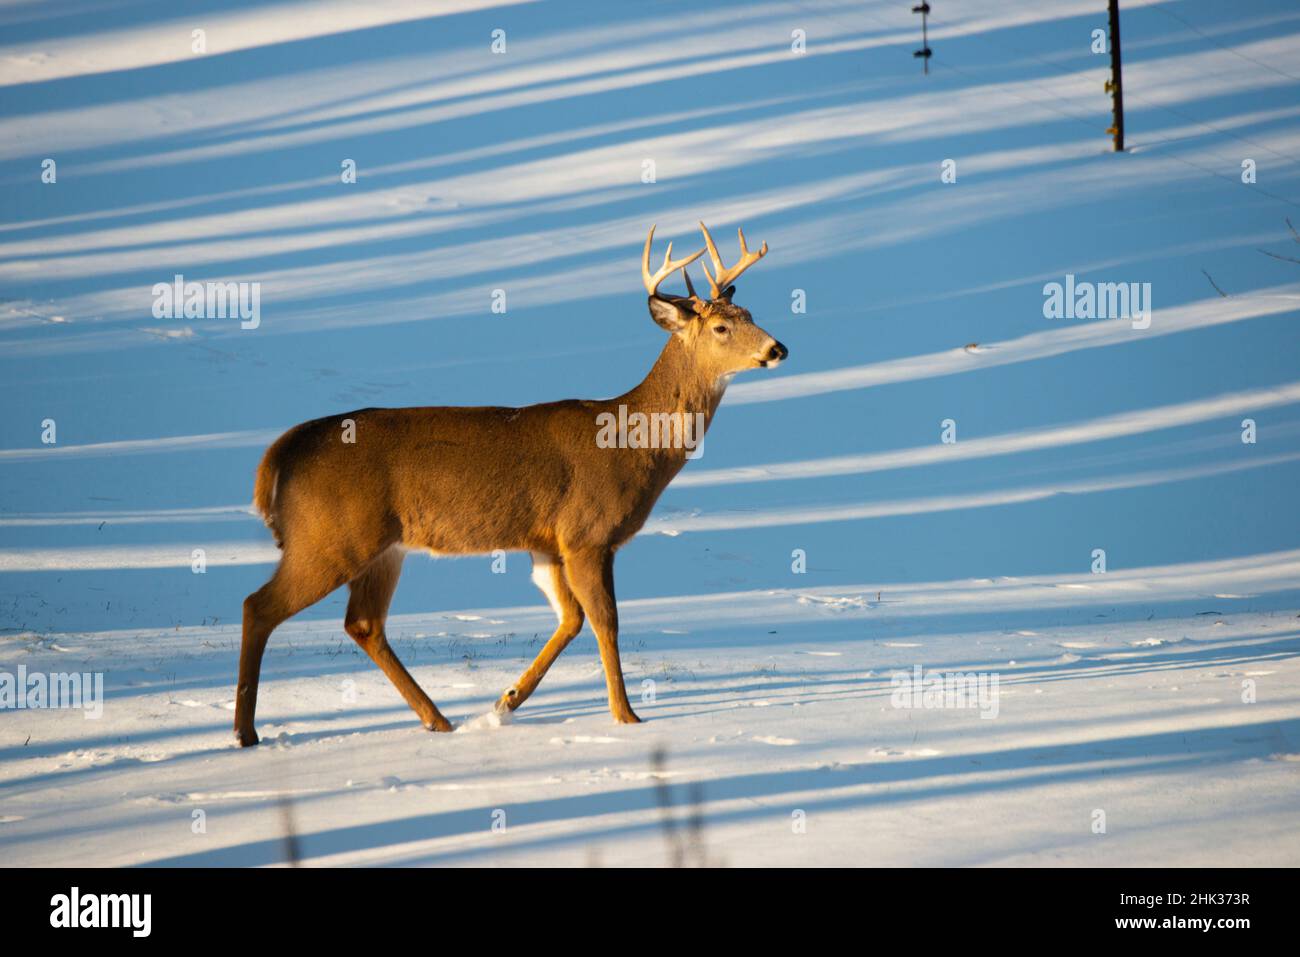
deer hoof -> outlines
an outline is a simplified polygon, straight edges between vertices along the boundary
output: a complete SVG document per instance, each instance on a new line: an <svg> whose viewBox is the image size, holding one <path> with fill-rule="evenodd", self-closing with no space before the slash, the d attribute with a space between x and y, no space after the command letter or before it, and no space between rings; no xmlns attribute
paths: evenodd
<svg viewBox="0 0 1300 957"><path fill-rule="evenodd" d="M615 718L618 723L625 724L635 724L642 723L642 721L636 714L629 710L624 714L616 714Z"/></svg>
<svg viewBox="0 0 1300 957"><path fill-rule="evenodd" d="M433 721L423 724L427 731L446 733L454 731L454 726L445 718L439 715Z"/></svg>
<svg viewBox="0 0 1300 957"><path fill-rule="evenodd" d="M504 692L500 699L494 704L494 711L499 715L504 715L513 711L518 705L518 692L516 688L511 688Z"/></svg>
<svg viewBox="0 0 1300 957"><path fill-rule="evenodd" d="M258 735L251 729L246 732L235 730L235 739L239 747L245 748L257 745L259 741Z"/></svg>

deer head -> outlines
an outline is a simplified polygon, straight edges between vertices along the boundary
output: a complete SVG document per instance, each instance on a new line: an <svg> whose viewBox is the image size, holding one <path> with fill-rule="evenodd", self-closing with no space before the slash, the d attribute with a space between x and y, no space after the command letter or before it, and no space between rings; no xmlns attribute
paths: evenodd
<svg viewBox="0 0 1300 957"><path fill-rule="evenodd" d="M662 266L652 275L649 267L650 253L655 227L650 227L643 253L642 271L651 318L660 326L678 337L699 371L722 378L747 369L773 367L789 355L787 348L753 322L750 312L732 302L734 280L767 253L766 242L756 253L748 250L742 230L738 229L741 256L735 265L726 268L706 227L699 223L715 270L711 273L704 267L710 286L710 298L703 299L697 296L686 267L704 254L705 248L680 260L671 260L672 244L668 245ZM676 269L681 269L688 291L686 297L658 293L659 285Z"/></svg>

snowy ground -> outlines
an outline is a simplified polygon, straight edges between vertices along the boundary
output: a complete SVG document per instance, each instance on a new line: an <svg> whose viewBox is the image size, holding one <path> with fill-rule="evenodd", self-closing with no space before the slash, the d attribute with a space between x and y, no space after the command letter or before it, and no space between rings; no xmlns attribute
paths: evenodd
<svg viewBox="0 0 1300 957"><path fill-rule="evenodd" d="M3 664L63 670L110 667L114 682L103 719L28 711L8 720L3 772L7 862L15 864L276 864L284 861L285 794L302 859L317 864L664 864L669 858L658 789L663 781L683 825L701 798L705 825L695 853L725 864L1223 864L1293 864L1300 625L1293 610L1249 612L1300 573L1300 551L1244 567L1164 568L1129 574L952 582L842 590L783 590L624 602L626 668L633 691L653 681L654 702L641 704L642 726L613 726L605 710L598 657L590 638L570 649L535 697L504 727L482 719L536 647L549 618L542 608L516 608L404 617L392 624L398 652L461 731L445 736L422 731L383 677L327 622L288 625L272 647L265 674L261 748L245 753L228 747L231 695L224 683L239 640L234 626L69 634L11 642ZM997 711L894 708L890 677L916 663L935 670L998 674ZM1210 594L1214 582L1250 589L1256 599ZM1246 680L1260 689L1256 704L1241 701ZM192 833L194 811L204 811L206 831ZM1105 833L1092 830L1097 810L1105 813Z"/></svg>
<svg viewBox="0 0 1300 957"><path fill-rule="evenodd" d="M1123 3L1129 154L1107 153L1105 60L1088 49L1104 3L1067 0L1012 11L996 0L935 5L930 76L910 57L921 32L906 3L664 4L667 14L624 5L331 3L128 4L0 5L0 672L102 672L104 714L0 709L0 860L9 865L281 864L289 828L307 864L669 864L663 796L696 862L751 864L1300 864L1300 262L1287 222L1300 223L1300 12L1287 2ZM368 405L519 403L620 393L644 375L663 339L645 315L638 260L646 227L688 250L699 217L730 239L736 223L772 253L743 278L737 299L792 350L780 371L737 378L706 443L617 562L625 672L642 726L612 724L591 632L579 637L508 726L482 719L553 629L526 558L408 559L388 627L398 654L460 732L430 735L341 630L341 592L276 631L264 666L257 749L233 749L230 731L241 600L269 576L276 549L246 505L259 452L293 422ZM151 287L173 277L262 283L262 325L153 317ZM1044 283L1151 282L1153 322L1044 318ZM891 679L914 668L998 676L998 711L894 708ZM509 293L507 315L489 310L495 288ZM39 181L44 158L57 159L57 183ZM193 28L207 30L207 53L190 52ZM338 181L346 158L357 161L357 183Z"/></svg>

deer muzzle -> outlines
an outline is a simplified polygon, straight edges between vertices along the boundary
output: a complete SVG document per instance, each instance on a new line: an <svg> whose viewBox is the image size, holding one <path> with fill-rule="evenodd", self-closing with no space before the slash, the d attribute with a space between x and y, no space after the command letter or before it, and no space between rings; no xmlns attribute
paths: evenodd
<svg viewBox="0 0 1300 957"><path fill-rule="evenodd" d="M771 345L763 356L759 360L759 364L765 368L771 368L776 366L783 360L788 357L788 350L780 341L773 340Z"/></svg>

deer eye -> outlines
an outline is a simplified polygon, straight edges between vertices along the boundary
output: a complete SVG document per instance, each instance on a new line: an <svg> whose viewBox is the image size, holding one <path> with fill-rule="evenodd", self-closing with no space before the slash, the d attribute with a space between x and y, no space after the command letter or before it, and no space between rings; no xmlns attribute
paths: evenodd
<svg viewBox="0 0 1300 957"><path fill-rule="evenodd" d="M721 335L728 333L728 326L720 324L714 326L713 330L716 334Z"/></svg>

